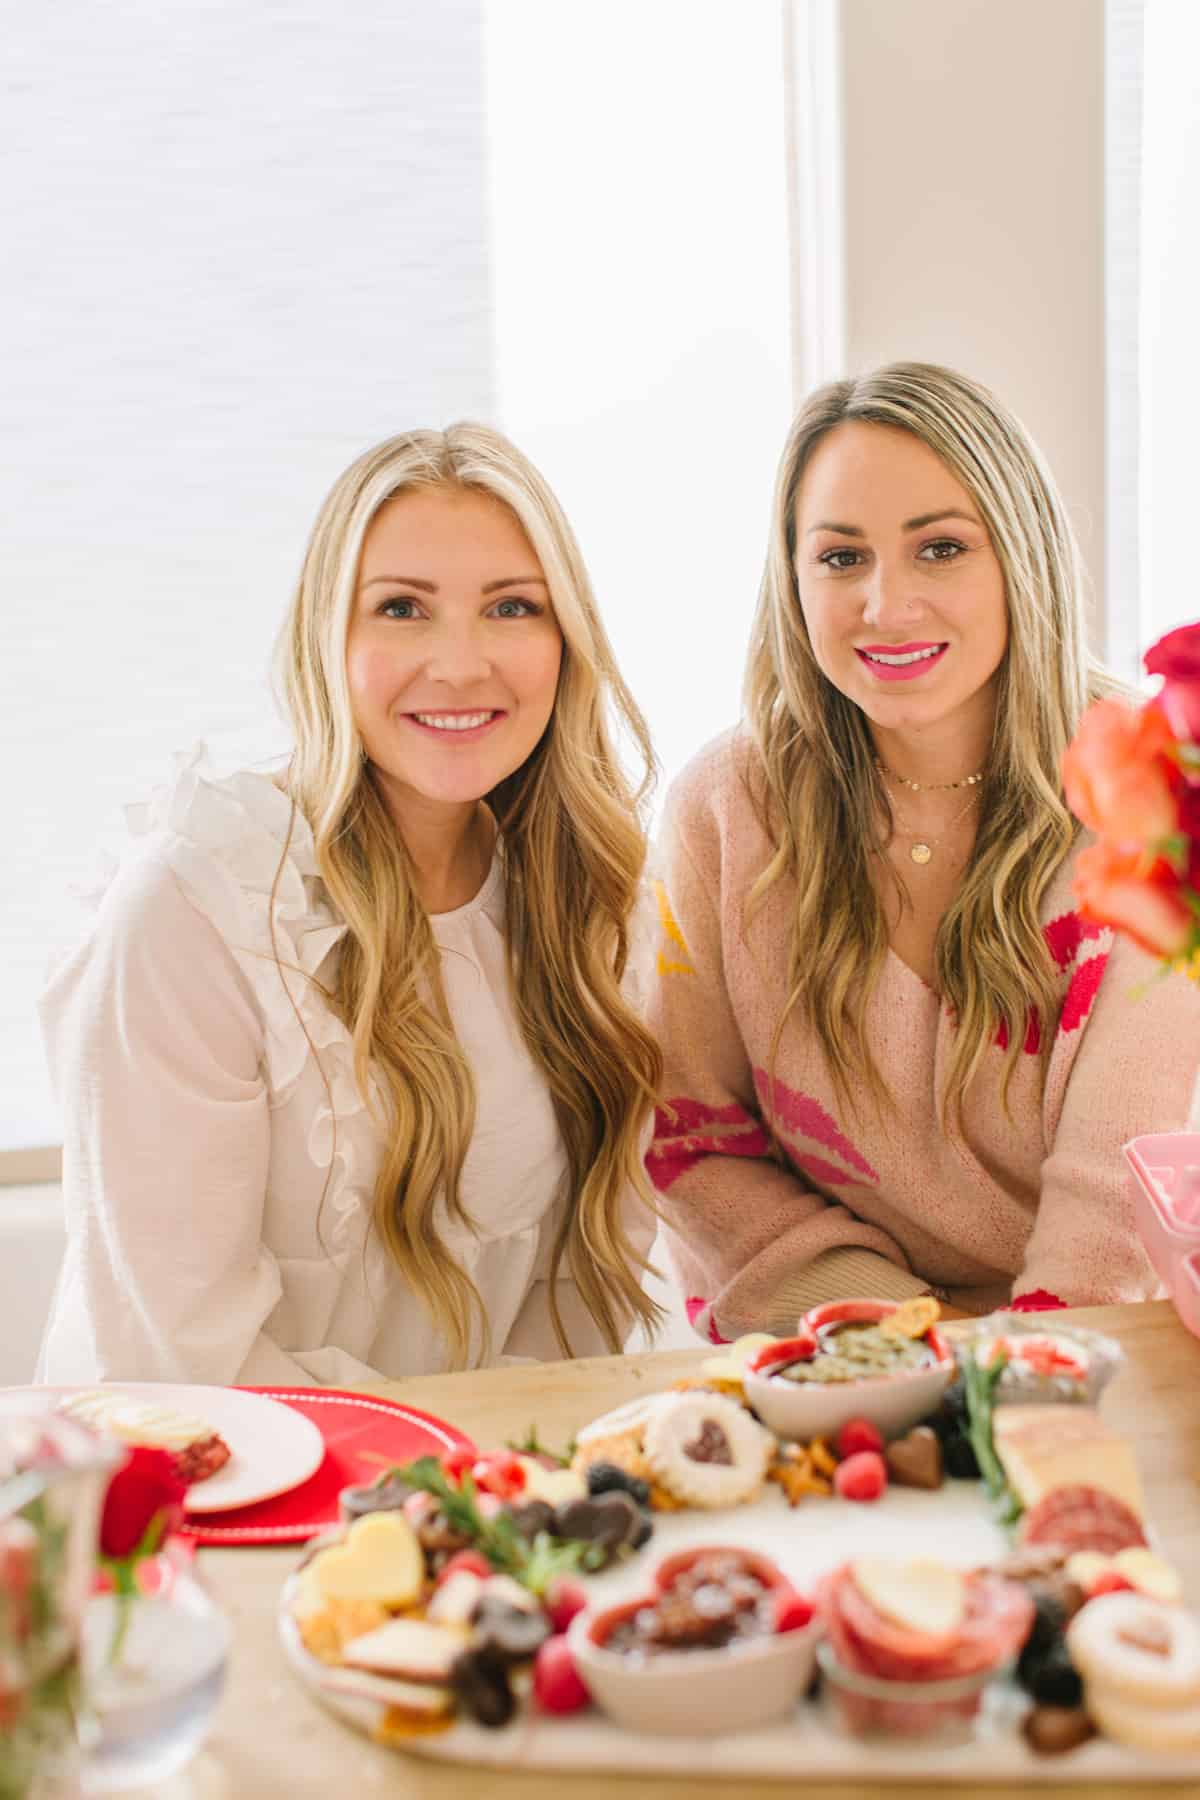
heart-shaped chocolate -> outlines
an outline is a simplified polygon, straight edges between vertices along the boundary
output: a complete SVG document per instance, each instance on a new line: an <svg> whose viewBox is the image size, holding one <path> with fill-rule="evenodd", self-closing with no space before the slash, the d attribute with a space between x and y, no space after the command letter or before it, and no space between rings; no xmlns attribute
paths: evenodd
<svg viewBox="0 0 1200 1800"><path fill-rule="evenodd" d="M934 1431L929 1426L918 1426L906 1435L888 1444L885 1449L885 1460L891 1481L897 1484L932 1490L943 1485L944 1475L941 1445Z"/></svg>

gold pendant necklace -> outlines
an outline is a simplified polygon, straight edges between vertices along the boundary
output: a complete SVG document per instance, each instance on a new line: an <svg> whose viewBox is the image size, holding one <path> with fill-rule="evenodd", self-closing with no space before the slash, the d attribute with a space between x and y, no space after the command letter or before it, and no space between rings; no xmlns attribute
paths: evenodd
<svg viewBox="0 0 1200 1800"><path fill-rule="evenodd" d="M969 812L975 801L974 783L970 783L971 789L966 804L942 830L937 836L927 839L917 837L905 824L898 812L893 809L895 823L904 835L912 839L908 853L911 861L918 866L924 866L931 862L935 851L949 834ZM885 778L885 785L890 787Z"/></svg>

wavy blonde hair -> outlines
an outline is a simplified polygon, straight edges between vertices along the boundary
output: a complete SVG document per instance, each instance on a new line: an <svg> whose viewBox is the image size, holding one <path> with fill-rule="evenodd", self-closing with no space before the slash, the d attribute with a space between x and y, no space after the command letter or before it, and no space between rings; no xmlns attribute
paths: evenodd
<svg viewBox="0 0 1200 1800"><path fill-rule="evenodd" d="M773 1059L789 1015L801 1003L823 1047L838 1093L853 1107L856 1078L880 1104L889 1098L865 1033L865 1009L888 950L888 926L870 871L894 823L867 719L822 673L814 656L802 612L796 568L796 500L808 461L825 435L846 421L871 423L908 431L938 455L978 506L1003 573L1009 625L976 843L960 889L941 920L935 946L937 986L958 1024L943 1097L943 1118L961 1111L963 1097L1003 1021L1007 1029L1004 1099L1033 1013L1044 1052L1051 1040L1057 1005L1056 969L1041 931L1040 910L1045 890L1075 841L1078 826L1065 805L1058 769L1088 700L1118 687L1089 657L1085 643L1084 574L1075 536L1049 468L1020 422L986 388L942 366L905 362L829 385L812 394L794 422L779 465L768 555L751 637L744 701L757 756L751 794L776 849L750 895L750 913L784 877L795 885L795 907L784 1008L774 1035Z"/></svg>
<svg viewBox="0 0 1200 1800"><path fill-rule="evenodd" d="M549 1087L568 1164L564 1216L553 1249L549 1283L551 1319L562 1351L572 1353L555 1292L564 1256L584 1303L614 1352L632 1321L654 1328L660 1312L639 1284L646 1263L635 1255L623 1225L623 1196L630 1186L652 1210L640 1143L660 1082L660 1052L621 991L646 849L639 813L654 768L647 728L618 672L573 534L555 497L530 463L500 433L468 422L442 432L418 430L389 439L363 454L337 481L319 513L277 652L277 675L295 735L288 782L293 802L312 827L319 873L348 928L329 1000L352 1034L358 1087L387 1135L374 1197L374 1224L403 1275L425 1303L456 1367L488 1354L491 1334L479 1291L437 1237L434 1209L441 1198L451 1217L470 1225L459 1188L474 1123L474 1082L447 1010L435 940L415 886L414 869L362 753L347 686L346 644L364 535L381 506L405 491L438 487L475 490L501 501L518 518L539 558L565 645L551 724L528 759L488 797L503 837L510 981L522 1035ZM622 771L609 731L610 707L640 754L645 778L635 794Z"/></svg>

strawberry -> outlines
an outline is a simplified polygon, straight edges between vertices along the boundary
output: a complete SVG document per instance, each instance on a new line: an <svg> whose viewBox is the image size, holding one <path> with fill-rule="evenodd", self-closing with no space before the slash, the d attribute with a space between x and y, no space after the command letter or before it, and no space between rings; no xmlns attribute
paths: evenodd
<svg viewBox="0 0 1200 1800"><path fill-rule="evenodd" d="M471 1473L477 1490L481 1493L493 1494L503 1501L512 1500L528 1485L526 1471L518 1454L504 1451L487 1453L475 1460L471 1467Z"/></svg>
<svg viewBox="0 0 1200 1800"><path fill-rule="evenodd" d="M857 1452L838 1464L833 1477L834 1490L841 1498L858 1502L873 1502L885 1493L888 1483L887 1469L883 1457L876 1451L866 1449Z"/></svg>
<svg viewBox="0 0 1200 1800"><path fill-rule="evenodd" d="M1135 1585L1119 1569L1111 1568L1103 1571L1087 1586L1086 1596L1089 1601L1104 1594L1127 1591L1135 1591Z"/></svg>
<svg viewBox="0 0 1200 1800"><path fill-rule="evenodd" d="M590 1696L578 1672L565 1636L557 1635L546 1640L537 1652L533 1668L533 1695L539 1707L546 1712L564 1714L578 1710L590 1704Z"/></svg>
<svg viewBox="0 0 1200 1800"><path fill-rule="evenodd" d="M448 1481L458 1484L464 1471L472 1468L478 1456L478 1452L472 1446L462 1445L443 1452L438 1459L442 1471Z"/></svg>
<svg viewBox="0 0 1200 1800"><path fill-rule="evenodd" d="M464 1548L452 1554L442 1566L438 1573L435 1586L440 1588L449 1577L458 1571L464 1570L474 1574L485 1580L489 1579L495 1572L490 1562L480 1551L470 1548Z"/></svg>
<svg viewBox="0 0 1200 1800"><path fill-rule="evenodd" d="M864 1418L848 1420L841 1428L836 1436L836 1452L839 1460L845 1460L862 1451L883 1452L884 1440L877 1427L870 1421Z"/></svg>
<svg viewBox="0 0 1200 1800"><path fill-rule="evenodd" d="M564 1633L573 1618L587 1607L588 1598L582 1584L567 1577L558 1577L549 1584L542 1597L542 1604L555 1634Z"/></svg>
<svg viewBox="0 0 1200 1800"><path fill-rule="evenodd" d="M814 1606L804 1595L791 1588L784 1588L777 1593L775 1604L775 1630L779 1633L803 1629L810 1623L814 1615Z"/></svg>

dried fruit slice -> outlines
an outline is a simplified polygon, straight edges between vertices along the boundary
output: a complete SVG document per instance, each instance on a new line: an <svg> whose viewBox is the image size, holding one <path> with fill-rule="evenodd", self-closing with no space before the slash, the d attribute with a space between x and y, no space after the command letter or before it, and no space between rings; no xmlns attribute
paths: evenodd
<svg viewBox="0 0 1200 1800"><path fill-rule="evenodd" d="M920 1339L941 1317L939 1302L931 1296L918 1296L901 1303L897 1308L880 1321L879 1329L883 1335Z"/></svg>
<svg viewBox="0 0 1200 1800"><path fill-rule="evenodd" d="M739 1504L758 1491L776 1446L775 1440L735 1402L721 1395L698 1392L673 1394L673 1404L654 1413L646 1424L643 1446L646 1461L660 1482L685 1503L704 1508L717 1508Z"/></svg>

